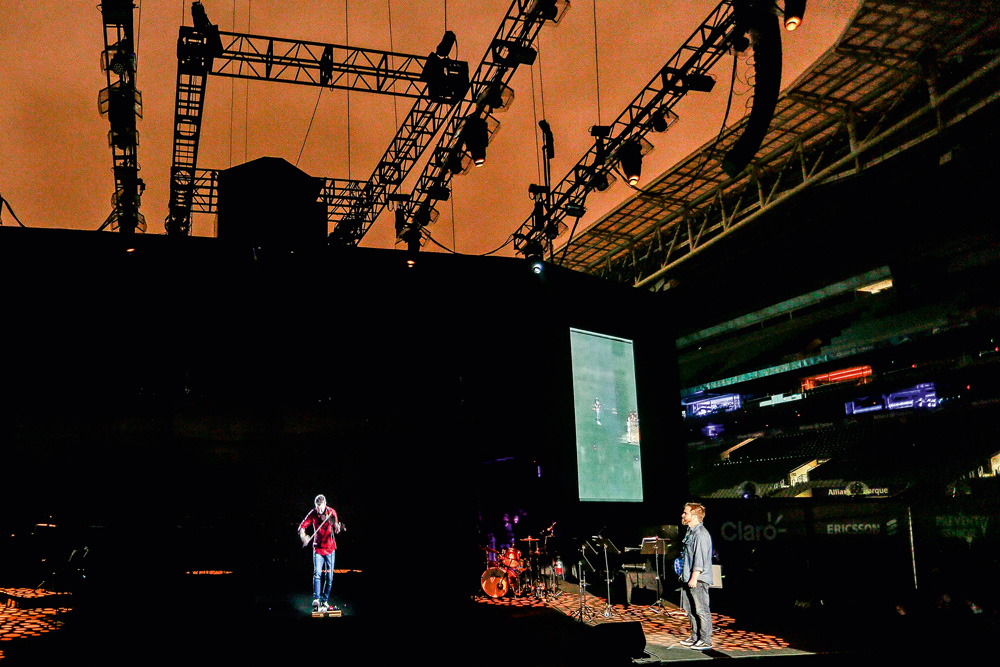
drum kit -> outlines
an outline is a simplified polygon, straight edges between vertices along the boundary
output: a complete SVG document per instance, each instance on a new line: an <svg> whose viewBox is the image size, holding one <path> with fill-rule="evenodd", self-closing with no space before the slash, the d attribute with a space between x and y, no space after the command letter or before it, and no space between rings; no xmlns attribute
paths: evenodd
<svg viewBox="0 0 1000 667"><path fill-rule="evenodd" d="M489 547L479 547L487 553L487 566L481 577L481 588L491 598L501 598L509 593L513 596L532 596L541 598L556 590L556 578L561 574L561 561L558 569L551 558L538 548L539 538L528 537L517 541L527 543L527 558L523 555L521 550L512 545L500 551Z"/></svg>

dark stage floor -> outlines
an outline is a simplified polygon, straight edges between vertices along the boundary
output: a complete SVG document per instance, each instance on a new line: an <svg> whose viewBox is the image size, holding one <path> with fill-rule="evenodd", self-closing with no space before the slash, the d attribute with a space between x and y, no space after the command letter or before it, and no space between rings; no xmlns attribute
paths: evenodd
<svg viewBox="0 0 1000 667"><path fill-rule="evenodd" d="M621 665L732 658L760 662L846 664L861 660L895 660L975 653L976 646L957 646L948 639L957 622L973 636L992 636L997 626L994 616L877 619L863 613L804 613L797 618L755 615L752 606L739 615L715 614L714 650L699 653L677 645L686 635L686 620L672 604L661 607L613 605L610 618L604 617L605 599L587 594L583 601L596 615L582 623L572 615L582 603L574 585L562 583L562 595L539 599L530 596L494 598L472 593L462 599L444 598L431 585L406 591L407 581L399 580L399 594L364 600L371 588L360 574L338 574L334 602L344 611L341 618L312 618L309 595L276 590L249 590L238 578L221 575L194 575L157 593L125 590L111 596L38 595L27 589L0 588L0 664L53 664L57 661L85 658L99 659L104 664L145 664L164 660L249 661L254 664L324 656L350 664L414 664L432 659L435 664L474 665Z"/></svg>

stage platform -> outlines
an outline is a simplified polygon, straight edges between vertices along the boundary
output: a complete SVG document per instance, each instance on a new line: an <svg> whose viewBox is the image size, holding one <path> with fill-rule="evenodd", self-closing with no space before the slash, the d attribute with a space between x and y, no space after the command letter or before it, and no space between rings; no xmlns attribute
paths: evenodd
<svg viewBox="0 0 1000 667"><path fill-rule="evenodd" d="M180 590L162 590L159 597L123 595L77 602L72 595L43 595L28 589L0 588L0 665L53 664L62 660L92 658L107 664L140 665L165 660L247 660L259 665L319 653L347 665L391 664L502 665L565 666L594 665L645 665L738 658L757 665L780 660L780 664L855 664L859 660L898 660L962 654L975 648L953 646L946 638L957 620L974 636L990 636L998 629L995 616L985 614L966 618L900 619L878 622L865 614L805 615L797 624L793 619L755 616L751 606L745 616L715 613L714 649L700 652L678 645L687 634L687 619L675 605L613 605L608 612L605 598L587 593L581 601L595 613L579 621L581 598L577 586L562 582L559 595L492 598L472 592L463 600L445 599L431 587L387 599L363 600L367 587L358 577L340 576L332 601L342 609L341 617L313 618L308 594L246 589L238 581L215 577L195 579ZM220 593L232 603L221 603Z"/></svg>

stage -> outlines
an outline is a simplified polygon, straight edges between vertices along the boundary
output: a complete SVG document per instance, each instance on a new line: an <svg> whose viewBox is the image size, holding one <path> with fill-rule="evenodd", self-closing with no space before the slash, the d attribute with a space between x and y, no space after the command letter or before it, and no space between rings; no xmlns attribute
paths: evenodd
<svg viewBox="0 0 1000 667"><path fill-rule="evenodd" d="M251 660L256 664L315 655L352 664L415 664L433 660L434 664L475 665L646 665L727 658L759 662L775 660L831 664L943 654L957 649L935 639L946 637L944 619L928 626L924 620L898 618L895 622L877 622L860 614L827 615L802 609L802 619L758 617L751 606L744 616L714 613L713 650L697 651L678 645L687 635L687 619L675 605L612 605L606 618L607 601L589 592L581 599L576 585L561 581L558 595L491 598L480 591L461 600L443 599L430 578L398 580L399 594L388 599L363 600L369 588L361 572L338 573L331 602L343 609L342 617L313 618L308 592L257 588L233 574L189 574L183 584L146 595L144 602L126 590L87 600L30 589L0 588L0 663L5 664L53 664L55 660L95 658L106 664L140 664L163 660ZM968 618L969 628L986 633L996 628L994 617ZM595 613L579 621L581 602ZM861 634L859 628L877 628L877 633Z"/></svg>

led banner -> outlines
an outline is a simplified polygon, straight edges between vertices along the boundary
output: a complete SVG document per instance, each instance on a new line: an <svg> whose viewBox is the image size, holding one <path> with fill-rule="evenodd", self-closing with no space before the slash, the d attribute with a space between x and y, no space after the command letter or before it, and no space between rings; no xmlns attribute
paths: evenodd
<svg viewBox="0 0 1000 667"><path fill-rule="evenodd" d="M639 502L643 501L640 436L633 344L631 340L570 328L579 500L587 501Z"/></svg>

